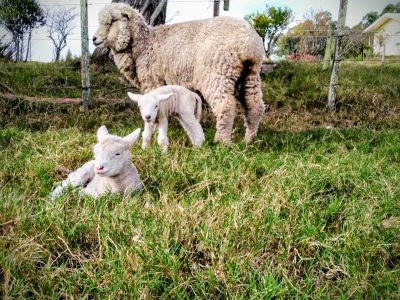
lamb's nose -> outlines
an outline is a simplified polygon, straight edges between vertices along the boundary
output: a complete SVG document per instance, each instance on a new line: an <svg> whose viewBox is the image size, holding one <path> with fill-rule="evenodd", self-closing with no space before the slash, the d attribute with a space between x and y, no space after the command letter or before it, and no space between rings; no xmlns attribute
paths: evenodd
<svg viewBox="0 0 400 300"><path fill-rule="evenodd" d="M97 39L97 37L95 36L93 36L93 41L94 43Z"/></svg>
<svg viewBox="0 0 400 300"><path fill-rule="evenodd" d="M99 166L101 167L96 167L96 171L100 171L104 169L104 166Z"/></svg>
<svg viewBox="0 0 400 300"><path fill-rule="evenodd" d="M151 116L150 115L146 115L145 118L146 120L150 120Z"/></svg>

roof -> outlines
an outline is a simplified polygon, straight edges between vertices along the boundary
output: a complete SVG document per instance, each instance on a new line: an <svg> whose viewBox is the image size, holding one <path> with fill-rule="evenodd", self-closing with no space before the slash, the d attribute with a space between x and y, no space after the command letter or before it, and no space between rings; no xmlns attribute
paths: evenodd
<svg viewBox="0 0 400 300"><path fill-rule="evenodd" d="M385 23L390 20L394 20L399 22L400 24L400 13L386 13L380 17L362 32L364 33L373 32L375 31L381 26Z"/></svg>

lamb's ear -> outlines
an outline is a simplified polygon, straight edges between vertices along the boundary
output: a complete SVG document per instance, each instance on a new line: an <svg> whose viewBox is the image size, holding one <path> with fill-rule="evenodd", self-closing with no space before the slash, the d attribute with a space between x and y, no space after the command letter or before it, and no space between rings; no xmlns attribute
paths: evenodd
<svg viewBox="0 0 400 300"><path fill-rule="evenodd" d="M98 142L102 142L105 138L108 134L109 135L108 131L106 127L106 126L102 125L104 126L102 126L98 129L97 134Z"/></svg>
<svg viewBox="0 0 400 300"><path fill-rule="evenodd" d="M160 101L163 101L168 99L173 96L173 93L169 93L167 94L158 94L154 96Z"/></svg>
<svg viewBox="0 0 400 300"><path fill-rule="evenodd" d="M140 136L141 129L139 128L135 130L135 131L128 135L124 137L123 136L123 140L127 143L130 148Z"/></svg>
<svg viewBox="0 0 400 300"><path fill-rule="evenodd" d="M137 103L138 103L138 102L143 96L139 94L135 94L130 92L128 92L128 97L133 101Z"/></svg>

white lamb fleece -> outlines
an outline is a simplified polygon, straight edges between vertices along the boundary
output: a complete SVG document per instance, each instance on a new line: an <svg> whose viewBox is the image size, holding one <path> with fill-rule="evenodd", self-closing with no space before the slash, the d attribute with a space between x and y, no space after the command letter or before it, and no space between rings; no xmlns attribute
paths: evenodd
<svg viewBox="0 0 400 300"><path fill-rule="evenodd" d="M156 89L144 95L128 93L129 98L138 104L144 123L143 139L142 148L146 149L150 143L153 132L156 128L158 131L158 142L162 148L163 152L167 152L169 143L167 135L168 125L168 117L172 115L176 115L180 123L188 135L192 143L196 147L200 147L205 139L203 130L200 123L202 104L201 98L196 93L192 92L184 87L175 85L168 85Z"/></svg>
<svg viewBox="0 0 400 300"><path fill-rule="evenodd" d="M97 132L98 143L93 148L95 159L86 163L75 171L68 175L68 178L60 183L52 192L51 197L53 200L68 186L78 187L82 188L80 193L98 197L108 192L115 193L122 193L129 195L142 189L142 184L140 180L140 176L136 168L132 163L130 157L130 148L139 137L141 129L137 129L130 134L122 138L114 135L109 134L106 126L101 126Z"/></svg>

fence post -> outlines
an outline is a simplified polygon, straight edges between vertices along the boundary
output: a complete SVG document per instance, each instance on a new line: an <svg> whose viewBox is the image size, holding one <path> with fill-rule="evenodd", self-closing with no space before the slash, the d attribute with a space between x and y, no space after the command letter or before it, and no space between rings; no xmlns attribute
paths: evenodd
<svg viewBox="0 0 400 300"><path fill-rule="evenodd" d="M83 109L87 112L90 101L90 82L89 67L90 63L89 58L89 49L88 26L88 11L87 0L80 0L81 24L81 66L82 88L82 101Z"/></svg>
<svg viewBox="0 0 400 300"><path fill-rule="evenodd" d="M338 27L336 33L334 56L333 65L330 82L327 107L331 110L334 110L336 107L336 91L338 83L339 75L339 65L341 58L341 42L344 35L345 22L346 18L347 10L347 6L348 0L340 0L339 16L338 23Z"/></svg>
<svg viewBox="0 0 400 300"><path fill-rule="evenodd" d="M220 0L214 0L214 4L213 15L215 17L219 16L219 12Z"/></svg>

